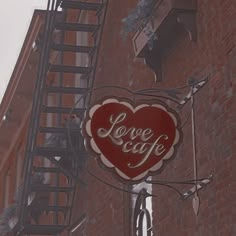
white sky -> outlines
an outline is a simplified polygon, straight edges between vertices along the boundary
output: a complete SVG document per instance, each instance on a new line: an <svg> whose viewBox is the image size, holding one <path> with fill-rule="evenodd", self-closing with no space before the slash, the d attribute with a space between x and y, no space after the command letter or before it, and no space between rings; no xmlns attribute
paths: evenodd
<svg viewBox="0 0 236 236"><path fill-rule="evenodd" d="M34 9L46 9L47 0L8 0L2 1L0 9L0 27L1 31L0 40L0 103L3 96L9 80L13 71L16 62L25 38L32 16Z"/></svg>

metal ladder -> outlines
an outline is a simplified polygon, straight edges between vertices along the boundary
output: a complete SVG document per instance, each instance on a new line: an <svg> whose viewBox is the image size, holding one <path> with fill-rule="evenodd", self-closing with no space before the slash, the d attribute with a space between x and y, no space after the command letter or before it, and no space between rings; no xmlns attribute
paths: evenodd
<svg viewBox="0 0 236 236"><path fill-rule="evenodd" d="M45 17L43 40L41 44L41 53L34 96L25 157L23 184L20 199L19 220L14 230L17 235L57 235L63 232L71 223L71 215L75 192L78 184L84 185L83 181L78 181L86 160L86 155L81 134L80 123L84 113L87 100L82 97L93 85L103 27L107 8L108 0L73 1L65 0L49 0ZM79 39L84 33L86 44L80 45ZM78 17L82 15L86 15L86 22L78 21ZM85 58L86 63L81 59Z"/></svg>

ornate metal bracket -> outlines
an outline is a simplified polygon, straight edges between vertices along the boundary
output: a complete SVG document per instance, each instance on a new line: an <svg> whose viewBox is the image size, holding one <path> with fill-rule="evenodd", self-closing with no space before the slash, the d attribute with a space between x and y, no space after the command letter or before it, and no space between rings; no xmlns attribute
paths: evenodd
<svg viewBox="0 0 236 236"><path fill-rule="evenodd" d="M200 81L192 79L188 81L188 85L186 86L170 89L144 89L136 91L130 91L129 89L116 86L105 86L97 88L94 88L82 96L75 104L71 110L71 114L75 108L77 103L79 103L82 98L98 90L104 89L108 89L110 92L110 88L117 89L121 89L131 95L137 98L137 96L143 97L147 97L163 99L167 99L173 103L171 104L177 106L178 109L182 109L188 102L191 102L191 110L190 110L192 125L192 133L193 155L193 170L194 174L193 179L189 180L181 181L173 181L151 180L144 181L148 184L155 184L164 186L172 189L176 191L182 199L187 199L194 194L193 202L193 206L195 214L198 214L200 200L198 195L198 191L202 189L208 185L213 179L213 175L206 178L198 179L197 168L196 145L195 136L195 121L194 100L194 96L207 82L209 78L206 78ZM132 191L128 191L121 188L115 186L105 181L94 174L87 170L88 173L99 181L117 190L126 192L130 194L139 195L139 193ZM175 185L191 185L190 189L184 192L179 190ZM182 89L189 89L190 91L182 99L178 99ZM148 194L147 198L149 196L156 197L152 194ZM70 134L70 130L68 128L68 136ZM162 94L166 94L163 96Z"/></svg>
<svg viewBox="0 0 236 236"><path fill-rule="evenodd" d="M179 103L179 104L178 108L181 109L187 102L191 100L191 97L195 95L195 93L196 93L208 82L208 78L206 78L198 82L195 82L193 78L191 81L189 80L190 85L192 89L189 92Z"/></svg>
<svg viewBox="0 0 236 236"><path fill-rule="evenodd" d="M193 41L197 41L197 36L196 19L196 15L192 13L179 13L177 17L177 22L183 24L184 27L189 34L190 40Z"/></svg>
<svg viewBox="0 0 236 236"><path fill-rule="evenodd" d="M154 72L155 80L155 82L159 82L162 81L162 67L161 56L159 54L151 52L152 51L148 51L145 56L144 61L147 66Z"/></svg>
<svg viewBox="0 0 236 236"><path fill-rule="evenodd" d="M206 186L211 182L212 182L213 178L213 175L210 175L209 178L204 179L198 182L197 185L196 185L190 189L186 192L182 194L184 200L185 199L186 199L198 191L202 189Z"/></svg>
<svg viewBox="0 0 236 236"><path fill-rule="evenodd" d="M198 179L197 166L196 144L195 123L195 118L194 95L208 82L208 78L207 78L200 81L199 82L191 78L188 82L190 89L189 93L180 101L178 106L176 106L180 109L190 101L191 103L191 115L192 133L192 137L193 159L193 172L194 177L193 180L181 181L167 181L153 180L155 181L146 180L146 183L162 185L173 189L174 190L180 195L182 199L186 199L193 195L194 195L193 200L193 209L196 215L198 214L199 210L200 203L200 199L198 193L198 191L202 189L206 186L212 181L213 177L213 175L212 175L207 178L202 179ZM193 185L191 189L190 189L186 192L182 193L179 189L174 186L177 184L189 184Z"/></svg>
<svg viewBox="0 0 236 236"><path fill-rule="evenodd" d="M146 180L145 182L148 184L154 184L164 186L172 189L176 191L183 200L187 199L188 198L194 194L195 192L200 190L207 186L213 179L213 175L211 175L207 178L199 179L186 180L182 181L170 181L152 180ZM177 185L194 185L192 188L187 191L183 193L176 187L174 186ZM197 187L197 188L195 187L196 185Z"/></svg>

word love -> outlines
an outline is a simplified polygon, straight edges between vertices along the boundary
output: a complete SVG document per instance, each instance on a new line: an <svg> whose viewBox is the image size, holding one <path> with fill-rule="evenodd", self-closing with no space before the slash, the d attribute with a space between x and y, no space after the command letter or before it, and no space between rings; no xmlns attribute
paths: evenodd
<svg viewBox="0 0 236 236"><path fill-rule="evenodd" d="M168 136L165 134L161 134L155 137L154 131L150 128L142 129L144 128L127 127L121 123L127 119L127 113L123 112L114 117L114 114L110 115L109 120L110 127L108 129L102 128L98 128L97 133L98 137L103 138L109 138L114 145L121 146L122 152L127 153L140 154L142 157L140 161L135 165L131 165L131 163L127 163L129 168L136 168L144 164L148 160L151 155L160 156L166 151L165 146L163 143L164 140L168 140ZM153 140L152 142L149 140Z"/></svg>

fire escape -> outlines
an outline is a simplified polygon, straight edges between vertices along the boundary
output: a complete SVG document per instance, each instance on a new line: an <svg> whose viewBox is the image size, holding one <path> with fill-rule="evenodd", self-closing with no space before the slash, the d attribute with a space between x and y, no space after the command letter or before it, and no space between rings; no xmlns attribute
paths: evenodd
<svg viewBox="0 0 236 236"><path fill-rule="evenodd" d="M80 130L80 122L89 99L83 97L93 85L101 38L107 7L107 0L72 1L66 0L49 0L45 17L44 33L41 45L41 54L33 102L25 159L23 184L20 196L20 205L17 223L14 229L16 235L59 235L71 225L71 216L76 186L85 184L80 179L80 172L85 164L86 155ZM87 43L80 44L79 38L85 33ZM79 55L86 58L86 62L80 59ZM86 19L82 20L84 14ZM47 122L49 116L51 121ZM52 102L48 102L51 98Z"/></svg>

